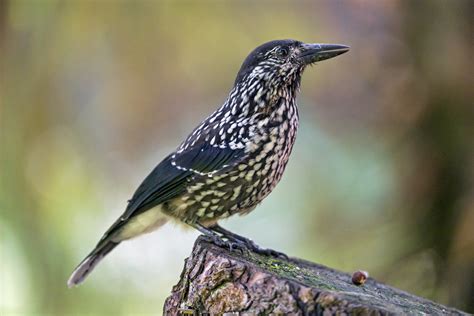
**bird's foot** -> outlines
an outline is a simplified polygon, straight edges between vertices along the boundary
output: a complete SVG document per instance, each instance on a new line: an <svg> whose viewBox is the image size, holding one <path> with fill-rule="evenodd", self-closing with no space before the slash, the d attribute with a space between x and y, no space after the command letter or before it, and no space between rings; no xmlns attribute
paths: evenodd
<svg viewBox="0 0 474 316"><path fill-rule="evenodd" d="M223 228L217 224L211 227L205 227L200 224L193 223L192 226L196 228L208 238L211 242L220 247L227 248L231 251L238 249L243 253L245 251L249 251L267 256L270 256L283 259L288 259L288 256L286 254L270 249L263 248L259 246L254 242L250 239L231 232Z"/></svg>
<svg viewBox="0 0 474 316"><path fill-rule="evenodd" d="M226 239L224 239L220 236L216 234L205 234L204 236L208 238L210 242L214 244L219 247L225 248L232 252L233 251L239 249L240 251L244 251L246 249L244 244Z"/></svg>
<svg viewBox="0 0 474 316"><path fill-rule="evenodd" d="M237 249L239 249L243 252L245 250L245 246L241 242L229 239L229 238L224 239L222 238L226 236L222 236L206 227L198 223L187 223L198 230L211 242L219 247L227 248L231 251L233 251Z"/></svg>
<svg viewBox="0 0 474 316"><path fill-rule="evenodd" d="M214 228L219 232L227 239L233 242L241 247L243 247L250 251L267 256L271 256L284 259L288 259L288 256L286 254L276 251L272 249L263 248L258 245L250 239L231 232L226 230L221 227L216 225Z"/></svg>
<svg viewBox="0 0 474 316"><path fill-rule="evenodd" d="M256 243L249 239L247 239L246 244L247 248L253 252L263 255L268 256L270 256L283 259L288 259L287 255L281 252L271 249L267 248L263 248L256 244Z"/></svg>

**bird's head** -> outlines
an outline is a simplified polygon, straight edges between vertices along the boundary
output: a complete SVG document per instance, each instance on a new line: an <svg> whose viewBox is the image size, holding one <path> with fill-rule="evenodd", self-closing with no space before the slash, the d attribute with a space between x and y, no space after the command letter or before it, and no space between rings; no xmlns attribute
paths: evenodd
<svg viewBox="0 0 474 316"><path fill-rule="evenodd" d="M305 67L314 63L320 61L335 57L348 51L349 47L344 45L332 44L308 44L293 40L275 40L263 44L254 49L248 56L243 63L236 78L235 85L252 82L256 79L262 80L271 86L292 86L298 88L302 73Z"/></svg>

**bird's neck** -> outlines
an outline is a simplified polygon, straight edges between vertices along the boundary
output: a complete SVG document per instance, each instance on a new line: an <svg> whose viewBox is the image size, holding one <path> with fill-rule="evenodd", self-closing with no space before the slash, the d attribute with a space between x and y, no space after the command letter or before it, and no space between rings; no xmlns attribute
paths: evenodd
<svg viewBox="0 0 474 316"><path fill-rule="evenodd" d="M289 107L296 107L296 95L299 89L299 80L290 83L284 82L277 82L265 80L261 78L251 78L247 80L236 84L229 95L229 96L223 107L229 108L232 114L243 119L258 116L261 120L262 116L271 117L279 111L283 111Z"/></svg>

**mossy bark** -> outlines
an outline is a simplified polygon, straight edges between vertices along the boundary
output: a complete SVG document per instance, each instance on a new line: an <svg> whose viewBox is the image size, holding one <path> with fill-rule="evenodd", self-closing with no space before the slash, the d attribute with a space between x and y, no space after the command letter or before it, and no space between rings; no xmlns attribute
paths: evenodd
<svg viewBox="0 0 474 316"><path fill-rule="evenodd" d="M231 251L218 247L202 236L197 239L191 255L186 261L179 283L173 287L172 293L167 299L164 306L164 315L334 315L354 314L360 315L418 314L441 315L468 315L458 310L453 309L390 287L369 278L363 286L357 286L352 284L350 275L313 263L298 259L278 259L253 253L243 253L237 250Z"/></svg>

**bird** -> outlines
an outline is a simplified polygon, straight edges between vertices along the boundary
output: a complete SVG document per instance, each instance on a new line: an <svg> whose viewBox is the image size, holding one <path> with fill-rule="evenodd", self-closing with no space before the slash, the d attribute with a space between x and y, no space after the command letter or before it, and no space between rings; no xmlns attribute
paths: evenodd
<svg viewBox="0 0 474 316"><path fill-rule="evenodd" d="M136 189L124 212L105 233L96 246L74 270L67 283L69 287L77 286L86 278L101 260L123 241L155 230L171 220L193 227L220 246L241 247L272 256L281 253L260 247L251 240L223 228L217 222L236 214L244 215L252 211L275 187L282 177L295 141L299 120L296 96L300 89L301 78L305 68L317 62L335 57L349 51L349 46L337 44L325 44L307 43L290 39L269 41L255 48L245 59L238 72L233 87L224 103L193 130L178 147L158 164Z"/></svg>

